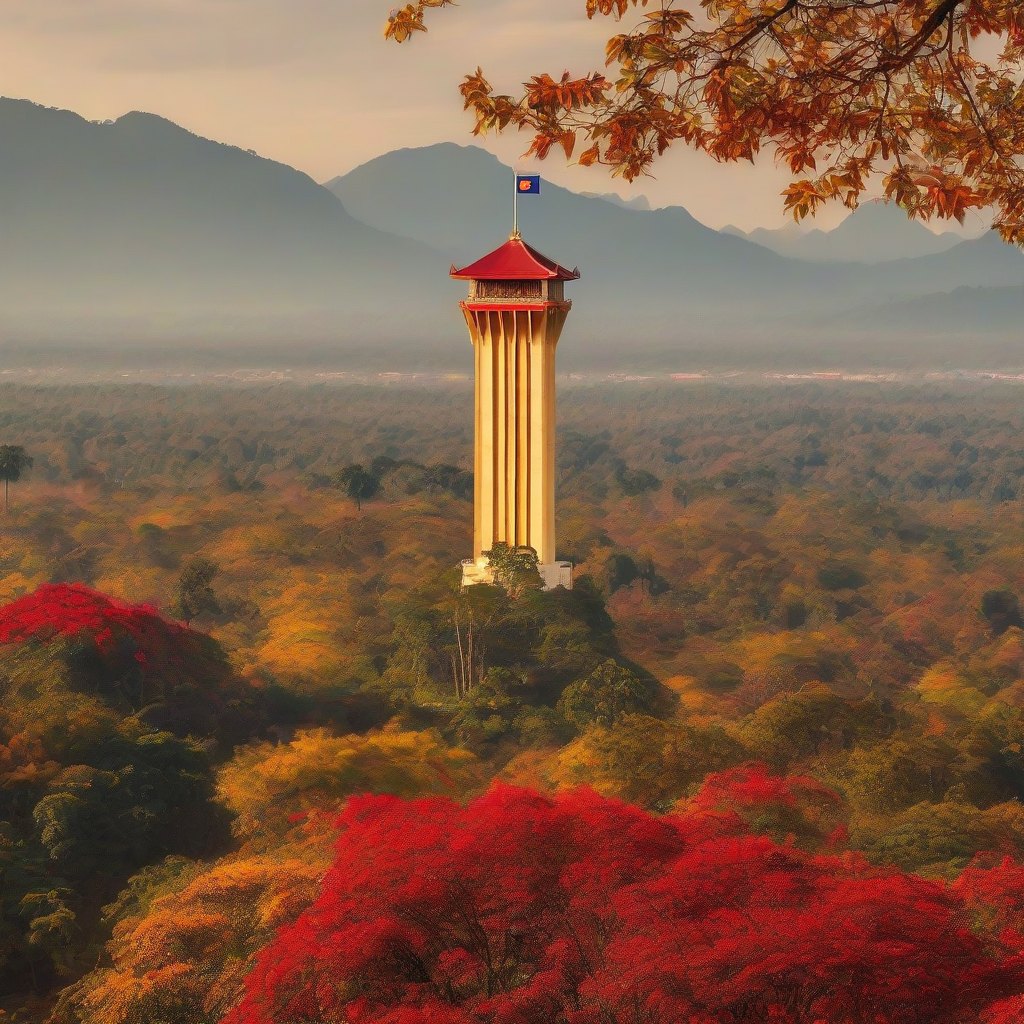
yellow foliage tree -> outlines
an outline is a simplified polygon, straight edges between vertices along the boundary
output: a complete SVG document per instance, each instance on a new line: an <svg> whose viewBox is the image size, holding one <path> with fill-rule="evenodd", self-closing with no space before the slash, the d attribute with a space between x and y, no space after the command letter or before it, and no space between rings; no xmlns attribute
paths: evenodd
<svg viewBox="0 0 1024 1024"><path fill-rule="evenodd" d="M266 855L230 857L211 866L168 861L162 869L173 881L161 885L159 868L134 879L134 889L144 897L116 925L108 948L114 966L94 972L64 991L49 1024L146 1024L157 1021L216 1022L236 1003L255 954L272 937L277 928L296 919L315 897L319 879L330 863L333 835L327 818L319 818L304 824L283 846Z"/></svg>
<svg viewBox="0 0 1024 1024"><path fill-rule="evenodd" d="M480 788L484 781L481 765L471 752L448 747L436 731L415 732L389 727L367 735L334 736L324 729L301 730L290 744L258 744L241 751L220 774L219 795L237 816L236 829L248 836L262 830L280 828L285 817L337 802L352 794L367 792L386 793L406 797L428 794L464 795Z"/></svg>
<svg viewBox="0 0 1024 1024"><path fill-rule="evenodd" d="M368 735L333 736L325 729L302 731L287 745L258 744L242 749L220 775L219 795L238 816L237 831L245 837L241 850L210 865L173 858L136 876L108 914L116 922L108 949L114 966L93 972L63 993L49 1024L186 1024L211 1024L221 1019L239 997L254 956L282 925L294 921L315 897L320 877L332 861L335 812L347 796L365 792L386 793L407 797L429 794L465 795L482 788L485 782L479 761L469 752L448 748L436 732L405 731L393 727Z"/></svg>

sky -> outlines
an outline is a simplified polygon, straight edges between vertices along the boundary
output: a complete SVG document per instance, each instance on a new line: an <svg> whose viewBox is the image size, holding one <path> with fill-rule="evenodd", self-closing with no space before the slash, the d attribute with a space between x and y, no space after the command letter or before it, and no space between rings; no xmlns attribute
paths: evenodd
<svg viewBox="0 0 1024 1024"><path fill-rule="evenodd" d="M520 158L531 140L522 134L472 139L472 115L463 111L457 85L479 65L495 89L513 94L528 77L540 72L581 74L603 68L603 45L616 28L610 18L586 19L584 0L459 0L459 7L433 12L429 32L399 46L382 38L389 0L0 0L0 94L76 111L89 119L104 120L137 109L159 114L201 135L245 148L303 170L318 181L325 181L387 151L445 141L481 145L503 160L575 190L647 196L653 206L682 205L708 226L777 227L787 222L780 195L789 178L768 156L755 165L723 165L679 146L654 165L653 176L627 185L600 168L568 167L558 154L535 166ZM829 229L845 216L841 207L818 217L813 226Z"/></svg>

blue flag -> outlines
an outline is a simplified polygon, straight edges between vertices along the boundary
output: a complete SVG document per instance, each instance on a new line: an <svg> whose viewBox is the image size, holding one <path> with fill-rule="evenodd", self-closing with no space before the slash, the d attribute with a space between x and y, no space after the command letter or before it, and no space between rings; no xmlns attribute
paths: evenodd
<svg viewBox="0 0 1024 1024"><path fill-rule="evenodd" d="M516 175L516 190L517 194L526 194L539 195L541 191L540 184L541 180L540 175Z"/></svg>

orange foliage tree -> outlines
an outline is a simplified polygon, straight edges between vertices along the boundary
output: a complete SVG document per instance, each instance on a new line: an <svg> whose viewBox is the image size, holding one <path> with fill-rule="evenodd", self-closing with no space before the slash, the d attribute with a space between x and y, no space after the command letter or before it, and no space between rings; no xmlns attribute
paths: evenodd
<svg viewBox="0 0 1024 1024"><path fill-rule="evenodd" d="M623 18L633 8L647 8L629 30L615 34L605 48L610 77L595 71L581 77L535 75L519 97L495 93L479 67L460 86L466 108L475 112L475 134L512 127L535 133L529 153L543 159L554 145L562 147L568 160L581 142L580 165L605 164L630 181L646 172L656 157L680 140L722 161L753 160L761 149L770 145L796 178L784 193L786 206L799 220L830 199L854 208L875 174L881 174L883 193L913 216L963 219L967 209L995 206L996 226L1005 240L1024 244L1024 90L1019 83L1024 56L1024 7L1016 0L699 0L586 0L586 14ZM391 14L384 34L400 43L423 29L427 9L448 6L451 0L416 0ZM994 40L998 56L979 60L979 38Z"/></svg>

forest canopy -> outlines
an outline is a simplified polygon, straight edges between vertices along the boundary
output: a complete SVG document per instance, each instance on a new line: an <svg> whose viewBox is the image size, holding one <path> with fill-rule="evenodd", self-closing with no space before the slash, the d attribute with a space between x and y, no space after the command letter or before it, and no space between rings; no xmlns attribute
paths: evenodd
<svg viewBox="0 0 1024 1024"><path fill-rule="evenodd" d="M897 1023L952 1017L1011 1022L1021 1012L1019 882L1024 855L1024 450L1020 381L744 381L571 383L560 392L558 555L575 563L574 590L543 592L526 582L460 591L458 564L472 540L472 418L465 384L1 388L0 427L35 457L0 538L0 1008L23 1024L123 1024L278 1019L341 999L350 1013L410 1020L445 1000L445 1019L581 1005L622 1011L611 978L626 977L668 1014L685 990L705 1001L713 1020L771 1011L783 1024L849 1024L854 999L884 1021L896 1012L876 994L907 981L879 951L897 939L923 979ZM455 875L495 912L484 927L492 944L520 891L544 907L543 934L514 923L507 988L489 998L473 937L452 931L463 904L444 889L407 890L421 864L447 885ZM367 942L358 965L334 956L355 930L427 944L401 965ZM527 819L564 859L567 875L526 878L534 848L515 824ZM829 1003L807 966L823 949L852 981ZM857 920L864 943L828 946L817 921ZM649 955L679 935L695 937L694 958L674 965ZM774 988L763 953L768 935L785 937L786 968ZM357 465L378 484L356 501L339 475ZM576 880L631 866L599 895ZM720 974L736 949L748 958L748 981ZM468 874L460 857L486 841L495 853ZM636 908L669 899L660 931ZM433 847L408 821L444 822ZM953 977L966 1002L946 1003L941 977ZM780 885L797 895L776 909L764 902ZM595 952L593 927L609 925L613 940ZM589 967L561 942L579 935Z"/></svg>
<svg viewBox="0 0 1024 1024"><path fill-rule="evenodd" d="M606 72L532 76L517 96L496 92L478 67L460 85L466 108L474 113L476 134L513 128L534 133L528 153L543 159L556 146L583 165L602 164L631 181L650 170L657 157L677 143L692 146L721 161L752 160L766 148L795 176L785 193L785 205L799 221L833 199L853 209L880 176L882 194L915 217L963 219L968 209L995 208L995 226L1006 241L1024 244L1024 10L1016 0L699 0L585 0L586 17L607 16L630 23L606 43ZM414 0L390 15L384 34L400 43L425 30L428 9L453 6L452 0Z"/></svg>
<svg viewBox="0 0 1024 1024"><path fill-rule="evenodd" d="M751 834L736 813L707 813L699 800L684 813L659 818L584 790L553 799L499 785L466 807L438 798L407 802L385 797L353 798L340 819L335 861L314 905L269 943L246 980L246 995L225 1024L297 1024L312 1020L491 1022L579 1022L780 1020L786 1022L871 1020L881 1024L970 1020L1019 989L1024 969L1017 937L972 933L963 896L931 881L869 867L859 858L810 853ZM999 885L969 887L970 900L981 910ZM996 919L1008 904L997 900Z"/></svg>

